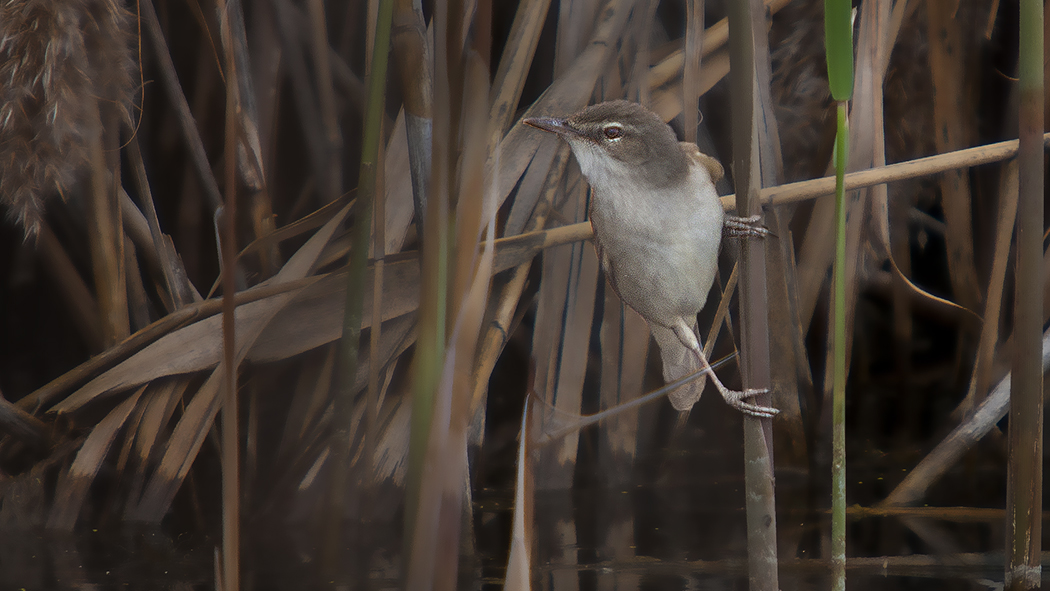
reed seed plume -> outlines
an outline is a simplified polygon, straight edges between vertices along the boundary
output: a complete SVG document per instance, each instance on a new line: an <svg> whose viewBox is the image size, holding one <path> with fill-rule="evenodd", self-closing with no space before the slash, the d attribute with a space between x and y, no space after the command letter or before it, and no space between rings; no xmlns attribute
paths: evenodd
<svg viewBox="0 0 1050 591"><path fill-rule="evenodd" d="M55 194L66 196L86 167L92 133L98 133L99 110L115 106L122 117L127 119L133 86L131 74L133 63L130 47L131 14L119 0L0 0L0 199L12 219L22 226L27 238L36 235L44 210L45 200Z"/></svg>

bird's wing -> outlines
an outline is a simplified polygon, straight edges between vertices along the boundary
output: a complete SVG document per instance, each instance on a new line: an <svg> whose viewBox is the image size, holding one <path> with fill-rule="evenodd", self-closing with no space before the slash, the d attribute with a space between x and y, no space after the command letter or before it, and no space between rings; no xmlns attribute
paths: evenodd
<svg viewBox="0 0 1050 591"><path fill-rule="evenodd" d="M679 142L680 147L685 154L695 162L707 169L711 177L712 182L716 182L724 177L724 169L720 162L714 158L701 152L696 144L688 142Z"/></svg>

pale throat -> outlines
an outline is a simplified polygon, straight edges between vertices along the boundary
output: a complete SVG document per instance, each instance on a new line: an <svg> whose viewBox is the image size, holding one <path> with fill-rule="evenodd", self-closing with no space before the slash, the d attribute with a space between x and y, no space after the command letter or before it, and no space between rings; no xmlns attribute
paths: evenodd
<svg viewBox="0 0 1050 591"><path fill-rule="evenodd" d="M642 189L646 187L640 187L638 175L630 167L610 156L599 147L587 141L575 140L571 142L573 151L581 171L591 185L600 191L614 190L621 187L625 189Z"/></svg>

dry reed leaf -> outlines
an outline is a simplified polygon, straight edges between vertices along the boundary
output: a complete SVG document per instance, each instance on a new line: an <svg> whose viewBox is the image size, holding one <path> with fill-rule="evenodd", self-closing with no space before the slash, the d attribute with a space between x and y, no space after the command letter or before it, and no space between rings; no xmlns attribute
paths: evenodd
<svg viewBox="0 0 1050 591"><path fill-rule="evenodd" d="M319 421L323 410L328 404L332 386L333 370L337 347L328 347L320 359L314 357L304 360L289 407L276 457L280 459L290 458L303 448L307 433L315 427Z"/></svg>
<svg viewBox="0 0 1050 591"><path fill-rule="evenodd" d="M164 376L191 372L217 365L222 353L221 316L213 316L163 337L96 378L64 400L53 406L51 410L55 412L72 412L84 404L103 394L120 390ZM237 345L240 360L267 325L299 292L292 291L239 306L235 312ZM349 213L351 206L346 206L291 257L278 274L258 287L288 283L305 277L312 269L334 232Z"/></svg>
<svg viewBox="0 0 1050 591"><path fill-rule="evenodd" d="M246 34L242 2L226 2L224 7L217 10L219 18L222 22L219 28L223 49L228 55L225 59L225 63L237 64L233 73L236 78L236 89L235 98L237 106L235 111L238 133L236 148L237 158L237 171L241 181L250 192L258 192L264 190L266 176L259 134L259 122L255 96L255 85L253 81L249 47Z"/></svg>
<svg viewBox="0 0 1050 591"><path fill-rule="evenodd" d="M538 398L557 411L573 416L580 414L583 386L587 363L597 284L599 277L598 261L593 248L588 244L576 243L551 249L545 252L532 347L532 357L535 361L535 390ZM551 462L541 460L542 474L538 476L537 487L565 489L571 487L578 435L570 435L555 443L555 449L548 448L545 452L553 455ZM577 172L575 188L566 192L569 198L559 213L568 220L582 220L586 217L585 206L586 188ZM545 424L540 430L548 430Z"/></svg>
<svg viewBox="0 0 1050 591"><path fill-rule="evenodd" d="M328 464L331 454L330 424L333 416L333 405L330 395L331 365L320 369L304 370L311 376L326 372L318 381L301 381L286 422L277 464L280 476L268 495L273 500L286 493L302 494L315 485L320 469ZM361 394L369 378L370 359L380 359L385 370L389 362L397 360L415 341L415 315L411 314L385 323L378 356L371 355L368 342L362 345L358 372L349 390L357 396L347 429L356 435L351 443L352 457L348 458L348 469L352 470L365 454L363 421L366 405ZM407 427L412 405L404 404L405 398L397 397L385 408L380 404L380 433L372 455L371 473L376 482L389 479L397 486L404 486L409 431ZM393 377L392 372L387 371L381 393L389 387ZM329 357L336 351L331 348Z"/></svg>
<svg viewBox="0 0 1050 591"><path fill-rule="evenodd" d="M575 2L559 3L558 26L555 51L554 68L555 76L559 76L567 72L577 58L583 51L590 36L598 27L596 22L600 5L599 0L580 0ZM627 8L633 11L637 2L632 2Z"/></svg>
<svg viewBox="0 0 1050 591"><path fill-rule="evenodd" d="M806 328L801 325L798 315L797 280L796 275L793 238L787 223L788 215L778 208L771 208L764 219L771 233L781 238L767 247L767 269L771 323L780 328L770 331L771 361L771 391L773 395L773 406L781 411L773 434L777 464L808 469L807 442L801 404L803 398L810 400L813 392L813 378L805 345Z"/></svg>
<svg viewBox="0 0 1050 591"><path fill-rule="evenodd" d="M411 412L411 405L402 401L393 411L388 421L385 423L373 454L374 477L378 480L389 480L397 486L403 486L407 470L407 461L409 450L409 439Z"/></svg>
<svg viewBox="0 0 1050 591"><path fill-rule="evenodd" d="M681 76L683 72L685 58L684 49L678 49L652 67L649 81L653 89L663 86L675 78ZM701 57L706 58L717 50L724 49L727 43L729 31L728 18L723 18L703 32L703 45L701 51ZM766 0L764 3L770 14L774 14L788 4L791 0Z"/></svg>
<svg viewBox="0 0 1050 591"><path fill-rule="evenodd" d="M223 385L225 378L224 367L220 364L189 402L169 439L163 456L154 471L138 504L131 498L128 504L127 518L133 521L157 523L162 519L188 472L222 404Z"/></svg>
<svg viewBox="0 0 1050 591"><path fill-rule="evenodd" d="M114 409L90 431L69 470L62 473L59 479L52 508L47 523L47 529L69 531L74 527L90 485L97 474L120 429L136 406L146 388L144 385Z"/></svg>
<svg viewBox="0 0 1050 591"><path fill-rule="evenodd" d="M337 321L342 315L345 302L346 276L345 271L329 275L301 290L271 322L259 336L249 353L249 359L256 362L283 359L341 338L341 327ZM384 322L417 311L419 303L419 262L413 258L386 264L384 270L381 318ZM370 328L372 319L373 299L371 288L373 270L370 266L366 278L362 322L362 328Z"/></svg>
<svg viewBox="0 0 1050 591"><path fill-rule="evenodd" d="M513 329L512 324L531 265L531 257L523 259L521 265L516 265L512 274L502 286L495 288L489 299L496 302L492 320L482 338L475 374L471 411L472 415L481 408L487 394L492 371ZM534 213L527 221L521 220L521 226L511 226L515 211L513 207L504 228L507 234L516 235L523 230L530 231L545 225L552 203L569 160L569 147L563 144L556 153L540 188L531 187L531 180L536 177L531 169L526 174L518 193L519 199L523 191L537 192L537 197L532 200L534 206L529 208ZM497 258L493 264L493 272L499 272L499 255L504 246L499 243L509 239L497 240ZM476 444L481 445L481 440L475 440Z"/></svg>
<svg viewBox="0 0 1050 591"><path fill-rule="evenodd" d="M521 234L497 240L497 250L493 271L498 272L515 267L529 261L542 251L553 247L590 239L594 236L590 221L584 221L554 228Z"/></svg>
<svg viewBox="0 0 1050 591"><path fill-rule="evenodd" d="M512 238L522 232L529 221L538 217L546 217L547 211L541 212L536 210L541 191L546 185L549 175L556 160L560 163L568 157L569 147L562 141L555 149L547 150L537 150L533 158L529 163L519 186L505 223L503 236ZM500 266L499 259L504 251L500 250L497 254L497 270ZM558 169L559 179L564 170L564 163ZM543 226L533 228L538 229Z"/></svg>
<svg viewBox="0 0 1050 591"><path fill-rule="evenodd" d="M135 438L135 451L138 462L138 468L141 478L153 455L161 435L172 417L188 386L187 381L183 379L159 381L151 384L151 390L147 395L144 401L145 410Z"/></svg>
<svg viewBox="0 0 1050 591"><path fill-rule="evenodd" d="M138 504L128 508L129 519L154 523L160 521L188 473L221 405L225 372L232 370L220 363L189 403L170 437L163 457L157 466ZM311 271L323 250L351 209L348 205L299 249L270 282L277 284L301 279ZM236 333L238 340L235 346L234 359L237 366L243 360L250 346L277 312L292 299L294 294L284 294L273 301L267 312L237 326Z"/></svg>
<svg viewBox="0 0 1050 591"><path fill-rule="evenodd" d="M386 149L384 186L385 204L384 244L386 253L400 252L412 222L414 213L411 178L402 173L410 165L405 125L405 115L402 109L395 121ZM252 253L264 251L273 248L275 244L287 240L323 225L351 199L352 191L324 205L303 217L280 228L268 235L255 240L242 249L238 256L242 258ZM343 257L349 246L325 254L318 262L318 267Z"/></svg>
<svg viewBox="0 0 1050 591"><path fill-rule="evenodd" d="M238 340L242 339L243 326L269 316L273 318L254 341L248 353L248 359L260 362L287 358L340 338L341 330L331 319L341 316L345 295L345 271L320 277L295 290L237 306ZM221 316L209 317L165 335L89 382L67 398L55 404L52 409L57 412L72 412L97 397L129 388L160 377L201 371L217 364L221 356ZM498 241L493 271L498 272L529 260L549 245L580 241L590 236L590 224L583 223ZM384 276L382 320L387 321L418 309L418 263L413 257L386 262ZM371 289L365 292L362 328L370 327L372 304ZM257 287L280 283L271 281Z"/></svg>
<svg viewBox="0 0 1050 591"><path fill-rule="evenodd" d="M325 204L301 218L287 224L277 229L268 235L257 238L244 247L238 255L239 260L250 254L270 250L276 247L278 243L285 241L322 226L326 223L348 203L355 203L350 198L356 191L351 191L332 202ZM211 290L213 293L218 287L219 281L217 278Z"/></svg>
<svg viewBox="0 0 1050 591"><path fill-rule="evenodd" d="M491 128L498 140L511 122L516 109L535 53L550 4L550 0L528 0L519 4L492 87L491 106L489 118Z"/></svg>
<svg viewBox="0 0 1050 591"><path fill-rule="evenodd" d="M698 110L696 107L703 92L700 80L702 52L704 41L705 3L701 0L687 0L686 7L686 19L685 46L683 56L683 74L682 91L684 115L683 120L684 135L683 140L695 144L697 140Z"/></svg>
<svg viewBox="0 0 1050 591"><path fill-rule="evenodd" d="M612 408L641 396L643 392L643 382L646 371L650 340L649 325L638 313L623 304L613 289L605 288L604 312L600 329L601 357L600 399L602 409ZM634 411L606 421L602 434L605 443L602 450L608 450L611 456L606 464L608 477L615 475L609 470L615 470L622 482L629 473L639 442L638 412Z"/></svg>
<svg viewBox="0 0 1050 591"><path fill-rule="evenodd" d="M699 74L697 82L698 97L704 95L729 73L729 53L727 49L722 49L712 54L704 63L704 67ZM652 110L658 114L664 121L670 121L683 112L682 89L679 85L673 84L654 90L652 97Z"/></svg>
<svg viewBox="0 0 1050 591"><path fill-rule="evenodd" d="M514 493L514 508L512 522L511 541L504 585L504 591L531 591L531 550L534 544L532 523L534 500L533 479L528 450L530 439L528 428L530 413L530 398L527 396L522 415Z"/></svg>
<svg viewBox="0 0 1050 591"><path fill-rule="evenodd" d="M1003 296L1019 197L1019 181L1017 160L1010 160L1003 168L999 191L999 209L992 255L992 265L989 276L979 342L975 361L967 394L953 414L961 418L969 415L974 406L982 401L990 383L995 350L999 340L1000 319L1003 306Z"/></svg>
<svg viewBox="0 0 1050 591"><path fill-rule="evenodd" d="M934 92L933 118L936 131L933 135L935 149L940 153L970 146L974 134L969 131L976 128L970 122L974 116L974 98L968 92L966 77L967 69L973 64L972 51L964 44L963 19L955 18L960 5L957 0L932 0L925 3L929 46L928 61ZM974 256L974 229L972 219L972 199L968 170L944 172L939 180L941 191L941 202L945 220L945 237L949 280L952 286L953 299L966 309L977 310L982 300Z"/></svg>
<svg viewBox="0 0 1050 591"><path fill-rule="evenodd" d="M542 97L529 107L523 117L551 114L564 115L574 112L584 105L591 95L595 84L615 50L627 20L633 0L615 0L606 6L595 26L594 36L568 69L545 91ZM501 206L516 185L538 149L545 141L552 151L558 140L528 129L522 125L514 125L500 143L501 155L495 177L499 182L497 206Z"/></svg>
<svg viewBox="0 0 1050 591"><path fill-rule="evenodd" d="M410 169L409 146L405 121L405 112L403 108L399 113L390 136L385 154L383 185L385 199L384 208L384 249L387 254L401 251L415 214L411 176L403 173Z"/></svg>
<svg viewBox="0 0 1050 591"><path fill-rule="evenodd" d="M176 112L179 125L191 157L191 164L201 184L204 196L207 200L209 210L214 211L220 208L223 202L216 178L212 170L194 117L179 80L163 31L152 2L140 2L141 20L145 36L152 42L153 53L160 72L162 85L172 106Z"/></svg>
<svg viewBox="0 0 1050 591"><path fill-rule="evenodd" d="M130 417L126 421L126 432L130 435L125 437L121 448L114 466L114 476L119 480L124 480L125 472L136 442L133 435L140 430L143 418L147 409L147 404L144 403L136 405ZM147 384L146 389L150 388Z"/></svg>
<svg viewBox="0 0 1050 591"><path fill-rule="evenodd" d="M89 382L68 397L55 404L50 410L59 413L74 412L85 404L106 394L112 394L161 377L192 372L216 366L222 354L221 316L216 315L164 336ZM268 319L288 302L289 294L283 294L240 306L237 310L238 345L242 347L249 334L245 327Z"/></svg>

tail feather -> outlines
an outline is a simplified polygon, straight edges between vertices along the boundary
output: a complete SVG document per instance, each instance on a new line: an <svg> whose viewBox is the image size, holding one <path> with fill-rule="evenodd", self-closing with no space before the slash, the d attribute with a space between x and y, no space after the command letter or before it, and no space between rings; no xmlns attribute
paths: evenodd
<svg viewBox="0 0 1050 591"><path fill-rule="evenodd" d="M700 361L692 350L685 346L672 330L655 324L650 325L652 334L659 346L663 367L664 380L669 383L691 374L695 373L701 369ZM669 394L669 398L672 405L677 411L688 411L698 401L704 389L707 379L705 375L678 388ZM694 322L693 330L695 335L696 327Z"/></svg>

